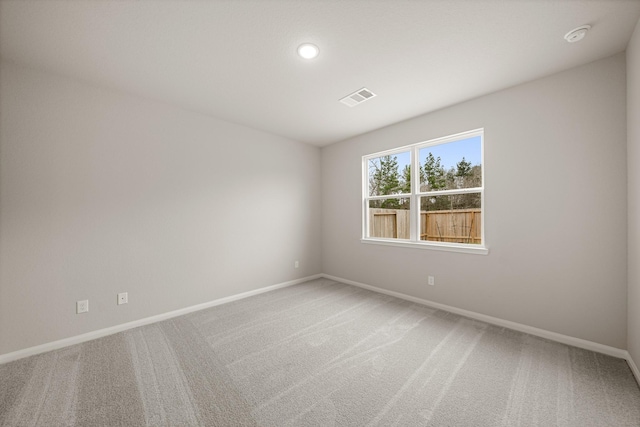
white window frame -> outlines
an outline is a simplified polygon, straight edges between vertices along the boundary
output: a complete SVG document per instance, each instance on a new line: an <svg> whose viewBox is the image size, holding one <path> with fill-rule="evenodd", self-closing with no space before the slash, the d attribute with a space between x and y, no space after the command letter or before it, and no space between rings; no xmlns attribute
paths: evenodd
<svg viewBox="0 0 640 427"><path fill-rule="evenodd" d="M484 195L485 170L484 153L484 129L480 128L456 134L421 142L363 156L362 161L362 243L436 250L486 255L489 251L485 239L485 220L486 214ZM420 169L419 151L426 147L445 144L476 136L480 136L482 175L482 183L480 187L423 192L419 192L420 186L420 174L416 171ZM480 193L481 201L481 244L473 244L440 242L420 240L420 198L426 196L465 194L466 193ZM396 194L381 196L369 196L369 160L388 155L392 156L410 151L411 165L411 193ZM392 198L410 198L410 239L369 237L369 200L382 200Z"/></svg>

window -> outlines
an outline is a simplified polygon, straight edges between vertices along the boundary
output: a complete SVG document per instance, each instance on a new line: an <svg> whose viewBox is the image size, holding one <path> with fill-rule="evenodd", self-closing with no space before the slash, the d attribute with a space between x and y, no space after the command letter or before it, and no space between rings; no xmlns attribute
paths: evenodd
<svg viewBox="0 0 640 427"><path fill-rule="evenodd" d="M481 129L363 156L363 242L436 249L473 253L488 253L484 243L484 229L483 130Z"/></svg>

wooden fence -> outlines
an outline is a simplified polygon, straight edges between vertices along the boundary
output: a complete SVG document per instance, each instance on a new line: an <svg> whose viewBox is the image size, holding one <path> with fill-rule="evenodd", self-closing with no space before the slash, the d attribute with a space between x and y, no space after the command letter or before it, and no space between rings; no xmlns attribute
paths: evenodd
<svg viewBox="0 0 640 427"><path fill-rule="evenodd" d="M420 218L420 239L432 241L481 244L481 209L466 209L464 210L421 211ZM377 209L371 208L369 212L369 231L371 237L410 239L410 211L397 209Z"/></svg>

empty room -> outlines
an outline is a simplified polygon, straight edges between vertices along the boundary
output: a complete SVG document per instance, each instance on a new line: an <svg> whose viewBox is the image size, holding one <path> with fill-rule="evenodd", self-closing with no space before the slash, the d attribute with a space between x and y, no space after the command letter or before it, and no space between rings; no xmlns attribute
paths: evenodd
<svg viewBox="0 0 640 427"><path fill-rule="evenodd" d="M0 426L640 426L640 0L143 0L0 0Z"/></svg>

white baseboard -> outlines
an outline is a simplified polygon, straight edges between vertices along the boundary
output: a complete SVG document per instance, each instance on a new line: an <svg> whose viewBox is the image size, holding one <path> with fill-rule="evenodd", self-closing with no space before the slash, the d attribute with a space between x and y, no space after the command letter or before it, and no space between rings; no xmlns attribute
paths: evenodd
<svg viewBox="0 0 640 427"><path fill-rule="evenodd" d="M347 284L410 301L434 308L442 310L495 325L537 336L554 341L608 355L630 361L629 353L625 350L549 331L518 323L442 304L420 298L346 279L325 274L321 274L322 277ZM634 372L638 379L637 367Z"/></svg>
<svg viewBox="0 0 640 427"><path fill-rule="evenodd" d="M127 330L179 316L248 297L278 289L294 285L322 277L321 273L302 278L273 285L203 303L126 323L59 340L1 355L0 356L0 364L9 362L34 355L81 343Z"/></svg>
<svg viewBox="0 0 640 427"><path fill-rule="evenodd" d="M321 277L414 302L499 326L526 333L569 345L625 359L629 365L636 379L640 385L640 371L628 352L628 351L581 339L490 316L434 302L424 299L346 279L326 274L317 274L302 278L277 284L188 307L87 333L0 355L0 365L9 362L34 355L81 343L127 330L179 316L252 296L301 283Z"/></svg>
<svg viewBox="0 0 640 427"><path fill-rule="evenodd" d="M627 351L627 355L626 360L633 373L638 384L640 387L640 371L638 367L635 363L631 356Z"/></svg>

